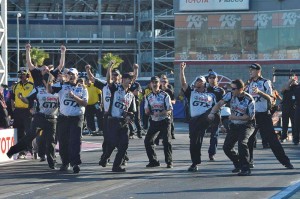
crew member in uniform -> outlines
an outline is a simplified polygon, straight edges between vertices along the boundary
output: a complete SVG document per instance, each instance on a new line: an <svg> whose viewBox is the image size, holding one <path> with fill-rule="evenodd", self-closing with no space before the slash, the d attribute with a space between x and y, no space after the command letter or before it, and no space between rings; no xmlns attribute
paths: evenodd
<svg viewBox="0 0 300 199"><path fill-rule="evenodd" d="M155 139L160 131L163 141L165 160L166 165L167 163L167 168L173 168L172 152L171 135L171 119L170 121L171 112L173 109L170 96L164 91L160 89L160 78L154 75L151 79L151 84L152 92L147 95L145 99L145 103L144 106L145 110L145 114L150 115L150 124L144 141L147 154L149 160L149 164L145 167L155 167L160 166L160 162L157 160L157 156L155 151L155 147L154 143Z"/></svg>
<svg viewBox="0 0 300 199"><path fill-rule="evenodd" d="M250 162L248 144L249 137L253 134L255 127L255 122L254 118L255 114L255 102L252 96L245 92L244 91L244 81L238 79L231 82L232 92L228 92L212 109L208 117L213 120L215 116L215 113L219 111L224 104L229 103L231 110L231 115L228 117L231 122L230 127L225 139L223 147L224 152L233 163L235 167L235 169L231 171L241 176L247 176L251 174L250 166ZM238 143L238 153L233 149L237 141Z"/></svg>
<svg viewBox="0 0 300 199"><path fill-rule="evenodd" d="M248 93L254 98L255 102L255 118L257 127L260 132L262 137L264 137L269 144L272 151L275 156L279 162L287 168L292 169L294 168L289 159L285 153L283 147L278 139L274 129L272 120L272 116L270 112L270 107L272 92L271 81L262 77L261 72L261 68L260 64L255 63L250 66L250 82L246 91ZM250 166L253 167L253 147L255 140L256 133L253 133L250 138L248 143L250 156Z"/></svg>
<svg viewBox="0 0 300 199"><path fill-rule="evenodd" d="M102 167L106 167L107 161L110 157L114 149L117 148L118 150L117 154L116 154L112 169L113 172L124 172L127 170L121 167L128 147L129 141L129 128L128 123L133 119L134 113L136 110L134 96L129 90L134 76L132 73L126 73L122 75L122 84L114 84L111 78L112 72L111 63L108 69L107 80L109 87L111 93L110 104L108 111L107 122L107 127L109 127L109 132L106 136L106 149L105 153L101 157L99 163Z"/></svg>
<svg viewBox="0 0 300 199"><path fill-rule="evenodd" d="M56 121L58 109L58 94L51 94L46 90L47 84L47 79L42 82L45 84L34 88L29 95L25 97L20 93L18 97L26 104L32 104L35 99L37 102L37 110L33 118L30 132L25 135L17 144L11 147L7 154L9 158L14 154L26 149L26 148L31 146L33 140L39 133L42 129L45 139L47 160L48 164L51 169L55 169L55 163L56 165L55 156L55 147L56 143L55 142L56 126L57 122Z"/></svg>
<svg viewBox="0 0 300 199"><path fill-rule="evenodd" d="M142 138L142 133L141 135L142 128L141 124L140 107L140 101L139 96L142 91L141 85L137 82L134 82L130 88L130 91L134 94L135 98L136 110L134 117L134 123L136 127L137 132L137 136L138 138ZM134 134L133 131L132 134Z"/></svg>
<svg viewBox="0 0 300 199"><path fill-rule="evenodd" d="M32 118L32 114L30 110L33 106L33 104L27 104L23 102L22 101L22 100L18 98L19 93L20 93L24 96L26 96L31 92L34 87L33 83L27 79L31 76L30 75L25 69L21 69L18 73L18 78L21 80L14 86L13 90L13 94L9 97L11 97L11 102L13 109L13 114L14 118L13 127L17 129L17 136L18 140L22 140L20 139L26 135L26 134L30 132L30 127ZM21 152L19 155L20 158L25 158L25 153ZM32 148L31 146L30 149Z"/></svg>
<svg viewBox="0 0 300 199"><path fill-rule="evenodd" d="M104 113L103 114L103 137L102 150L102 154L100 158L105 154L107 146L106 138L107 136L107 122L109 107L110 103L111 93L109 87L109 86L106 81L103 81L94 77L94 76L91 72L91 67L90 65L86 65L85 67L87 74L87 76L92 83L94 83L94 86L99 89L102 90L102 97ZM117 69L113 69L112 72L112 77L111 77L114 84L118 84L119 83L121 79L121 75L119 70ZM112 64L114 63L109 63ZM109 157L108 160L109 162Z"/></svg>
<svg viewBox="0 0 300 199"><path fill-rule="evenodd" d="M188 169L188 171L193 172L197 171L198 169L197 165L201 163L201 149L204 135L211 122L208 118L208 115L211 109L216 103L216 98L214 94L207 92L205 85L206 81L205 76L198 76L193 83L193 89L187 84L185 74L186 63L180 63L180 76L181 84L184 94L188 98L189 103L191 118L189 122L190 151L191 158L192 164Z"/></svg>
<svg viewBox="0 0 300 199"><path fill-rule="evenodd" d="M43 87L43 81L44 77L43 77L45 74L53 76L55 78L57 78L58 75L61 71L64 66L65 62L65 57L66 47L62 45L61 46L60 48L61 52L61 56L59 64L54 70L50 70L48 66L44 65L40 67L35 66L32 62L30 53L31 49L31 45L29 43L25 45L26 51L26 62L32 77L34 82L35 87L42 85Z"/></svg>
<svg viewBox="0 0 300 199"><path fill-rule="evenodd" d="M52 86L52 93L58 93L60 106L59 111L59 115L57 121L57 129L59 145L59 153L61 157L62 164L59 171L64 171L68 170L70 164L73 168L73 173L79 173L80 169L80 164L82 163L80 155L81 147L81 139L85 108L87 106L88 96L86 88L80 85L77 85L78 73L77 68L70 68L67 74L69 77L69 82L61 83L60 81Z"/></svg>
<svg viewBox="0 0 300 199"><path fill-rule="evenodd" d="M209 128L210 134L210 145L208 150L209 158L212 161L216 160L215 159L215 155L217 150L219 131L219 125L221 122L220 110L217 113L216 111L216 116L214 122L213 121ZM219 102L222 98L225 93L224 89L223 88L218 86L218 78L217 73L211 70L208 74L208 82L207 91L214 94L216 97L216 102Z"/></svg>

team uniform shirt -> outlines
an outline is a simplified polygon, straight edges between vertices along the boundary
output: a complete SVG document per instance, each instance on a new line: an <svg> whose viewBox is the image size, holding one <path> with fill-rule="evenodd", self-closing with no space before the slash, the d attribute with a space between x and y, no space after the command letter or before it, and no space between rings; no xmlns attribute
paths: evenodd
<svg viewBox="0 0 300 199"><path fill-rule="evenodd" d="M73 90L74 95L78 96L78 97L87 102L88 100L88 96L87 89L84 87L79 86L70 84L70 83L63 83L58 82L52 86L53 92L54 93L58 93L59 99L60 109L59 109L61 114L67 116L76 116L83 115L85 111L85 107L79 105L74 99L69 96L69 92Z"/></svg>
<svg viewBox="0 0 300 199"><path fill-rule="evenodd" d="M23 95L21 96L28 96L29 93L33 90L34 86L32 82L28 82L24 84L23 84L20 82L19 82L14 86L13 91L13 95L11 95L12 100L16 101L15 102L15 108L28 108L31 106L21 101L23 100L19 99L17 95L20 93Z"/></svg>
<svg viewBox="0 0 300 199"><path fill-rule="evenodd" d="M30 72L34 82L34 85L35 87L43 85L43 75L41 74L41 70L37 69L39 68L35 68L32 70L30 70ZM51 73L56 79L58 75L59 71L60 72L57 68L55 69L50 71L50 75Z"/></svg>
<svg viewBox="0 0 300 199"><path fill-rule="evenodd" d="M157 112L161 112L165 110L173 110L173 107L171 103L171 99L169 95L164 91L160 90L158 93L154 93L152 92L147 95L145 101L144 107L145 109L149 109L151 114L151 119L154 121L160 121L166 119L171 117L167 115L160 116L156 116L152 113Z"/></svg>
<svg viewBox="0 0 300 199"><path fill-rule="evenodd" d="M45 87L41 86L34 88L28 96L26 97L28 100L33 102L35 99L37 102L37 112L40 113L47 115L51 115L56 116L58 112L58 103L59 97L57 93L55 94L48 93Z"/></svg>
<svg viewBox="0 0 300 199"><path fill-rule="evenodd" d="M99 95L101 95L101 90L93 85L95 84L93 83L92 82L90 86L86 85L86 88L88 92L88 105L93 105L97 103L100 99L99 100Z"/></svg>
<svg viewBox="0 0 300 199"><path fill-rule="evenodd" d="M260 95L253 92L253 88L256 87L261 91L267 94L268 95L272 96L272 90L271 81L260 77L255 81L252 80L248 86L245 91L251 95L254 98L255 102L255 112L268 112L266 111L270 110L270 102L269 102L261 96Z"/></svg>
<svg viewBox="0 0 300 199"><path fill-rule="evenodd" d="M109 86L106 81L101 81L103 80L97 79L95 78L94 86L97 88L101 89L102 91L103 104L104 112L108 112L109 110L111 94L111 92L109 88Z"/></svg>
<svg viewBox="0 0 300 199"><path fill-rule="evenodd" d="M198 92L190 87L189 85L187 89L184 93L188 100L190 105L190 111L191 117L199 116L203 114L213 107L216 103L216 98L214 94L206 91L204 92Z"/></svg>
<svg viewBox="0 0 300 199"><path fill-rule="evenodd" d="M135 98L132 92L128 91L125 90L121 84L111 84L109 87L109 88L111 92L111 96L112 96L110 100L112 100L110 104L109 111L112 117L119 118L124 118L124 113L129 112L136 112L135 99L134 101Z"/></svg>
<svg viewBox="0 0 300 199"><path fill-rule="evenodd" d="M231 112L231 114L233 114L236 116L242 116L247 115L252 118L255 114L255 103L254 99L250 94L246 93L245 92L243 97L239 97L233 96L232 92L229 92L223 96L223 99L225 102L230 104ZM245 124L249 122L250 121L236 120L231 120L232 123L237 124Z"/></svg>
<svg viewBox="0 0 300 199"><path fill-rule="evenodd" d="M207 92L212 93L216 96L216 102L219 102L222 98L225 93L224 89L218 86L212 86L214 87L208 86L207 88Z"/></svg>

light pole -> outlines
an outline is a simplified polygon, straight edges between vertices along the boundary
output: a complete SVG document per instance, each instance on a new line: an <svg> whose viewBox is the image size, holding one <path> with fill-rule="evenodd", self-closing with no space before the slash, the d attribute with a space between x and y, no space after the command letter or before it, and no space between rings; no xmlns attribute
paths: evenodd
<svg viewBox="0 0 300 199"><path fill-rule="evenodd" d="M19 59L20 61L19 56L19 18L21 17L21 13L17 13L17 31L16 29L17 33L16 31L17 41L17 73L19 70L20 66L20 62Z"/></svg>

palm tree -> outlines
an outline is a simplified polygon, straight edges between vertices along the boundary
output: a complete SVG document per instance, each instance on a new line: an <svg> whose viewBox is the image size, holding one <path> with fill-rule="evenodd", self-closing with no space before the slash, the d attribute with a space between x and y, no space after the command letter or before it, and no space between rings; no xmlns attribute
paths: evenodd
<svg viewBox="0 0 300 199"><path fill-rule="evenodd" d="M44 60L49 58L49 53L45 52L45 51L38 48L32 48L30 53L31 57L31 59L32 63L36 66L42 66L44 62ZM24 58L26 57L26 54L23 54L23 56ZM26 59L25 59L24 60L24 63L26 63Z"/></svg>
<svg viewBox="0 0 300 199"><path fill-rule="evenodd" d="M114 61L114 65L113 63L112 68L116 68L119 67L120 64L124 62L124 60L118 56L116 55L111 54L113 53L107 53L107 55L106 53L100 61L99 59L99 63L103 66L103 68L107 69L108 68L108 64L112 61Z"/></svg>

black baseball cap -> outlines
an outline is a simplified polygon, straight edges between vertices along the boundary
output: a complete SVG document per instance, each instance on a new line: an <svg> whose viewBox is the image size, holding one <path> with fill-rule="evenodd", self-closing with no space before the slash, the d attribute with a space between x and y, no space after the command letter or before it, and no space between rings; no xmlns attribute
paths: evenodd
<svg viewBox="0 0 300 199"><path fill-rule="evenodd" d="M16 73L21 74L27 74L27 70L25 69L21 69Z"/></svg>
<svg viewBox="0 0 300 199"><path fill-rule="evenodd" d="M138 91L142 91L141 85L137 82L134 82L131 86L129 90L133 92L133 91L137 89Z"/></svg>
<svg viewBox="0 0 300 199"><path fill-rule="evenodd" d="M117 73L115 74L121 75L120 71L118 69L114 69L113 68L112 73Z"/></svg>
<svg viewBox="0 0 300 199"><path fill-rule="evenodd" d="M260 64L256 63L253 63L249 68L257 70L261 70L262 66L261 68Z"/></svg>
<svg viewBox="0 0 300 199"><path fill-rule="evenodd" d="M127 78L132 79L133 79L133 74L131 73L124 73L122 76L123 79Z"/></svg>
<svg viewBox="0 0 300 199"><path fill-rule="evenodd" d="M152 77L151 78L151 82L154 82L152 81L156 82L160 82L160 78L158 76L154 76Z"/></svg>
<svg viewBox="0 0 300 199"><path fill-rule="evenodd" d="M209 71L208 76L208 77L213 76L217 77L218 76L216 72L212 71Z"/></svg>

